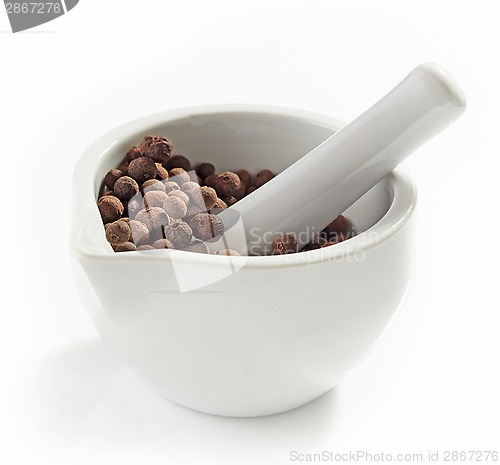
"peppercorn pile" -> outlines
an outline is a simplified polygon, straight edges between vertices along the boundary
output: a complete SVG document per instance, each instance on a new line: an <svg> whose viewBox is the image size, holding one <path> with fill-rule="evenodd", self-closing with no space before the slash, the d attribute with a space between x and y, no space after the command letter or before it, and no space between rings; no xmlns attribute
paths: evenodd
<svg viewBox="0 0 500 465"><path fill-rule="evenodd" d="M231 206L273 178L275 174L265 168L253 176L245 169L234 172L227 171L217 174L214 166L210 163L202 163L193 168L189 159L179 154L173 155L173 143L164 136L145 136L137 146L130 149L121 165L109 171L105 176L97 204L105 227L106 238L116 252L167 248L202 253L210 253L206 243L216 241L224 234L223 224L217 214ZM353 235L352 229L344 216L339 216L301 250L312 250L336 244ZM297 242L292 234L283 234L273 240L273 254L298 253ZM218 255L239 255L235 250L227 249L214 253Z"/></svg>

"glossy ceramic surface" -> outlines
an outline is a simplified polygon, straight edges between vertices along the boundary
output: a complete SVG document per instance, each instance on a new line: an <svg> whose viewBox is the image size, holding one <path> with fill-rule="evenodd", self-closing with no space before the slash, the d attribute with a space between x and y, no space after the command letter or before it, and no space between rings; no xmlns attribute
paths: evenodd
<svg viewBox="0 0 500 465"><path fill-rule="evenodd" d="M361 235L332 247L293 255L258 257L226 257L167 250L148 252L114 253L106 241L96 202L100 183L107 170L118 165L128 148L147 133L163 133L174 141L177 153L185 153L194 163L209 160L220 170L248 169L255 172L264 167L280 172L339 129L343 123L328 117L285 108L235 105L183 109L150 116L115 129L95 142L79 159L74 178L74 211L71 244L75 259L75 272L81 295L100 334L123 360L156 389L174 402L207 413L234 416L253 416L277 413L297 407L321 395L337 384L345 373L364 359L380 339L397 313L409 282L411 231L408 224L415 207L415 189L409 175L399 168L380 182L346 212Z"/></svg>

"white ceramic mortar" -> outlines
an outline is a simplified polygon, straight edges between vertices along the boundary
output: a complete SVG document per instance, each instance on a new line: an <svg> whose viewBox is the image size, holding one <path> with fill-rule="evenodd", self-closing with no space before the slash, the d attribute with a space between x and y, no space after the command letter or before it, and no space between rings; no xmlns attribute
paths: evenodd
<svg viewBox="0 0 500 465"><path fill-rule="evenodd" d="M115 253L107 242L96 202L101 181L108 170L119 165L128 149L147 134L163 134L175 142L175 152L188 156L194 164L205 161L214 163L218 171L244 169L254 173L265 168L280 172L342 127L343 123L329 117L292 109L261 106L225 105L182 109L149 116L117 128L97 140L80 158L74 174L74 210L71 246L76 262L75 273L81 294L98 331L125 363L157 390L174 402L207 413L230 416L254 416L278 413L300 406L325 393L339 382L345 373L365 359L389 327L400 307L409 281L411 233L408 223L413 214L416 198L415 188L408 174L400 167L378 184L345 213L360 234L338 245L293 255L258 257L227 257L168 250Z"/></svg>

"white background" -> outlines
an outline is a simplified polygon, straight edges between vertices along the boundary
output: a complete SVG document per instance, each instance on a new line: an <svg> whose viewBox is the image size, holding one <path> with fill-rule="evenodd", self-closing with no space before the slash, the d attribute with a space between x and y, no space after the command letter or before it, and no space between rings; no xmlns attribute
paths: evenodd
<svg viewBox="0 0 500 465"><path fill-rule="evenodd" d="M83 0L69 14L26 33L11 34L6 14L0 12L0 103L2 214L1 220L2 300L0 326L0 463L5 464L288 464L291 451L307 452L363 450L385 453L500 449L500 427L498 221L500 55L497 48L500 35L493 1L306 1L163 1ZM334 390L310 404L286 414L256 419L218 418L190 411L164 400L115 359L96 334L75 291L69 265L68 239L71 210L71 173L78 157L93 140L117 125L151 113L182 106L229 102L274 104L321 112L350 121L385 93L419 63L433 60L449 70L466 91L469 109L459 121L412 156L407 164L414 174L419 192L415 247L416 261L412 286L399 318L376 351Z"/></svg>

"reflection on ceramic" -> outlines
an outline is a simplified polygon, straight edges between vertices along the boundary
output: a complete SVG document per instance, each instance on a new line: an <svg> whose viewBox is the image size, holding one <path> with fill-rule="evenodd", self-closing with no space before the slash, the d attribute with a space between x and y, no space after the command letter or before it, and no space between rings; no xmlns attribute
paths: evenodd
<svg viewBox="0 0 500 465"><path fill-rule="evenodd" d="M74 177L74 210L71 243L81 295L100 334L126 363L167 398L182 405L208 413L232 416L256 416L282 412L302 405L326 392L338 383L344 374L364 359L387 329L400 307L409 279L411 230L408 224L415 207L415 188L408 174L399 168L380 182L345 212L361 234L336 246L292 255L259 257L227 257L168 250L114 253L106 240L96 201L101 180L109 169L118 165L128 148L146 134L165 134L174 141L177 153L184 153L195 163L209 160L221 171L245 168L253 172L265 168L280 172L342 127L342 123L329 117L291 109L260 106L231 105L182 109L150 116L117 128L96 141L79 160Z"/></svg>

